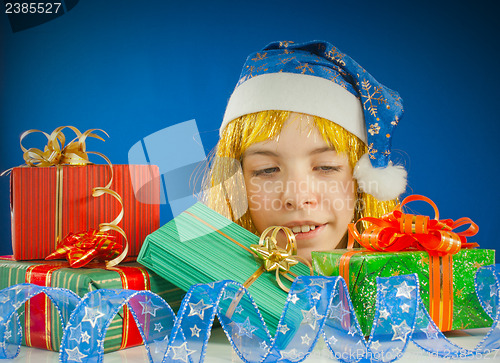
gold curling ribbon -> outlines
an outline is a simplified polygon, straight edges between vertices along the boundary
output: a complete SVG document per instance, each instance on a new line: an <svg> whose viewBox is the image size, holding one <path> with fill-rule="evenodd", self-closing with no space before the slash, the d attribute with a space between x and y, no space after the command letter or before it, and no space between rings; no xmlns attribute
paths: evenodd
<svg viewBox="0 0 500 363"><path fill-rule="evenodd" d="M75 127L71 126L62 126L55 129L50 135L42 131L34 129L25 131L20 138L20 145L23 152L23 157L27 165L31 167L44 167L57 166L56 185L56 213L55 211L56 245L62 238L62 205L63 207L62 193L63 169L60 165L88 165L93 163L89 161L88 154L94 154L100 156L106 161L110 168L111 174L110 179L105 187L94 187L92 190L92 197L98 197L106 194L115 198L120 204L121 210L117 217L111 222L99 224L99 232L103 234L110 231L115 231L124 237L125 244L122 253L117 257L110 261L106 262L106 267L112 267L120 263L126 256L128 252L128 240L126 235L122 228L117 225L122 221L124 213L122 197L119 194L110 188L113 181L113 169L112 164L106 156L98 152L86 151L86 146L85 142L88 137L96 138L105 142L103 138L92 132L99 131L110 137L103 129L90 129L82 133ZM36 133L39 132L44 134L48 141L43 151L36 148L32 148L26 149L22 144L22 140L31 133ZM75 138L66 144L66 138L63 132L64 128L69 128L76 134ZM13 169L9 169L1 174L2 175L11 171Z"/></svg>
<svg viewBox="0 0 500 363"><path fill-rule="evenodd" d="M261 260L262 266L251 275L243 285L247 290L254 281L264 272L276 271L276 280L280 288L287 293L291 290L283 284L280 277L281 276L292 282L298 276L289 269L300 262L302 262L309 267L311 276L314 274L312 266L307 260L297 255L297 248L295 235L288 227L280 226L272 226L265 229L261 235L258 244L250 245L250 249L255 257ZM241 288L236 294L226 313L226 317L231 317L243 295L243 291ZM285 248L278 247L277 242L277 235L279 231L283 231L287 238L287 242Z"/></svg>
<svg viewBox="0 0 500 363"><path fill-rule="evenodd" d="M310 263L303 258L297 255L297 248L295 236L289 228L282 226L271 226L264 230L259 239L259 244L250 245L250 249L255 252L258 258L262 260L262 266L242 285L247 288L265 271L269 272L276 271L276 280L281 289L288 293L289 289L281 281L280 275L292 282L297 275L290 271L291 267L302 261L310 270L310 274L313 275L313 269ZM277 247L277 235L279 231L283 231L287 238L286 248Z"/></svg>

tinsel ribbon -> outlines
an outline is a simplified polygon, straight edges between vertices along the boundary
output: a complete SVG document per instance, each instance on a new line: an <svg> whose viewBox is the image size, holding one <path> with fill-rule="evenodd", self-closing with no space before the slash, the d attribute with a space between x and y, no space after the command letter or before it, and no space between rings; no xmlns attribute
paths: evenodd
<svg viewBox="0 0 500 363"><path fill-rule="evenodd" d="M242 285L246 288L250 287L253 282L264 272L271 272L275 270L276 280L280 288L286 292L290 290L282 282L280 276L282 276L288 280L293 282L297 275L289 269L300 261L310 268L310 275L314 275L312 266L308 261L297 255L297 249L295 236L289 228L282 226L273 226L266 228L261 235L258 244L252 245L248 248L192 213L188 211L184 212L201 222L248 252L262 263L261 267L254 272ZM277 240L277 235L280 231L284 232L287 239L286 248L278 247Z"/></svg>
<svg viewBox="0 0 500 363"><path fill-rule="evenodd" d="M50 350L56 350L60 347L54 345L52 341L52 325L55 321L52 318L52 312L49 296L43 294L39 294L26 301L25 306L25 320L24 327L26 342L27 346ZM150 290L150 285L149 276L143 267L122 266L108 268L119 275L123 289L144 290ZM26 283L44 287L50 287L53 273L59 269L69 267L65 261L58 264L44 264L31 266L26 270L25 277ZM124 306L124 310L122 316L122 340L120 349L140 345L142 339L131 314L127 306Z"/></svg>
<svg viewBox="0 0 500 363"><path fill-rule="evenodd" d="M464 248L478 247L476 243L466 243L466 237L475 235L478 231L478 226L468 218L461 218L455 221L448 219L439 221L439 212L435 203L429 198L419 195L412 195L407 197L391 212L379 218L366 217L348 225L349 235L349 243L348 248L352 248L354 240L369 251L389 252L419 250L429 252L429 311L430 315L442 331L451 330L453 319L453 262L452 255ZM424 201L431 205L435 214L434 220L427 216L402 213L403 206L413 201ZM359 251L350 251L342 256L340 263L340 273L346 280L349 287L349 262L351 257ZM370 223L361 234L357 228L357 224L364 221ZM460 232L453 231L465 225L470 225L467 229Z"/></svg>
<svg viewBox="0 0 500 363"><path fill-rule="evenodd" d="M0 291L0 318L0 358L14 358L19 352L22 335L16 310L24 303L38 294L45 294L57 305L65 328L60 349L60 362L101 362L103 358L103 342L109 324L124 305L130 309L143 338L148 360L154 363L165 361L199 362L203 361L215 314L233 348L245 363L285 361L292 362L304 361L310 354L321 335L331 356L343 362L392 362L402 357L410 341L425 351L430 357L453 358L475 358L489 354L500 348L500 322L499 295L500 264L479 268L475 280L476 292L482 307L494 321L490 330L474 349L461 348L446 338L431 319L420 298L418 278L416 274L377 278L377 294L376 311L369 339L365 340L352 305L344 279L339 276L332 277L300 276L293 282L275 334L271 335L252 297L241 284L229 280L191 286L186 295L176 316L168 304L157 295L149 291L115 290L100 289L88 293L81 299L69 290L25 284L16 285ZM227 309L232 305L227 296L234 296L240 290L245 291L233 315L228 318ZM342 324L346 315L350 317L348 325Z"/></svg>
<svg viewBox="0 0 500 363"><path fill-rule="evenodd" d="M103 154L98 152L86 151L86 139L90 137L105 141L102 137L94 133L94 131L101 131L107 136L106 132L100 129L90 129L82 133L76 128L72 126L62 126L55 129L50 135L42 131L33 129L25 131L20 138L20 145L23 152L23 157L27 165L31 167L46 167L55 166L57 169L55 199L56 197L55 220L56 249L64 247L63 242L62 230L63 212L63 170L62 165L77 166L92 164L89 160L89 154L94 154L100 156L106 161L110 168L111 174L108 184L104 187L96 187L92 189L92 197L98 197L104 195L109 195L116 199L121 205L121 210L117 217L111 222L99 224L99 235L109 235L110 230L116 232L123 236L125 243L121 250L117 250L117 256L113 260L106 262L108 267L114 266L120 263L126 256L128 252L128 241L125 233L122 228L118 226L123 217L123 202L121 196L110 188L113 181L113 168L109 159ZM48 139L43 151L36 148L31 148L27 149L23 146L22 142L24 138L33 133L41 133ZM70 129L77 135L74 139L66 143L66 138L63 131L66 127ZM113 246L117 248L122 245L116 244ZM86 233L86 231L77 233L79 234Z"/></svg>

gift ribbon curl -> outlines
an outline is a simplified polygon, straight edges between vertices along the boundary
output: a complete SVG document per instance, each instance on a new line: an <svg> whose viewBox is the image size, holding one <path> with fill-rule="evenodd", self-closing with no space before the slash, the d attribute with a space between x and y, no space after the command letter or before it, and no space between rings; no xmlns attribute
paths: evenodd
<svg viewBox="0 0 500 363"><path fill-rule="evenodd" d="M109 137L107 133L100 129L90 129L82 133L76 128L72 126L62 126L55 129L50 135L40 130L28 130L23 133L20 138L20 145L23 152L23 157L27 165L34 167L45 167L59 165L84 165L91 164L88 157L88 153L92 153L97 154L105 158L102 154L95 152L86 152L86 146L85 142L87 137L93 137L105 141L101 136L91 132L96 131L100 131ZM43 151L36 148L31 148L27 149L23 146L22 141L27 135L38 132L42 133L47 139L47 143ZM67 144L65 144L66 138L63 132L64 128L69 128L78 136Z"/></svg>
<svg viewBox="0 0 500 363"><path fill-rule="evenodd" d="M349 247L356 241L365 248L372 251L387 251L420 250L427 251L430 255L442 256L456 253L463 248L478 246L475 243L466 243L466 237L475 235L480 228L469 218L461 218L455 221L449 219L439 220L439 212L435 203L427 197L419 195L411 195L404 199L392 212L385 215L380 218L366 217L348 225L349 232ZM433 207L435 214L435 218L431 220L428 216L407 214L402 211L403 206L412 201L425 201ZM367 222L371 224L361 233L357 230L357 224L361 222ZM470 225L466 230L459 232L453 230L466 225Z"/></svg>
<svg viewBox="0 0 500 363"><path fill-rule="evenodd" d="M123 250L123 244L116 242L116 236L111 235L94 230L77 233L69 233L59 244L56 250L44 259L49 260L66 258L72 268L79 268L84 266L94 259L106 260L110 260L119 255L118 251Z"/></svg>
<svg viewBox="0 0 500 363"><path fill-rule="evenodd" d="M123 229L117 225L122 221L124 213L122 197L111 188L113 180L113 166L109 159L102 153L86 150L86 139L90 137L104 141L105 140L93 131L99 131L110 137L103 129L90 129L82 133L76 127L70 126L62 126L55 129L51 134L35 129L28 130L23 133L20 138L20 145L23 152L23 157L27 166L34 167L45 167L56 166L60 171L59 167L63 165L79 166L93 164L89 159L89 154L94 154L100 156L106 161L110 168L111 175L109 181L105 187L94 187L92 190L92 197L98 197L106 194L111 196L120 203L121 211L114 220L108 223L100 223L98 233L102 236L107 236L112 237L108 232L113 231L123 236L125 243L123 247L121 244L112 244L116 248L121 248L112 255L119 255L112 260L106 262L106 267L112 267L120 263L126 256L128 252L128 239ZM41 133L48 139L43 151L37 148L25 148L22 143L23 139L27 136L34 133ZM56 251L67 248L68 240L73 237L69 235L63 239L57 241ZM71 129L77 136L66 144L66 137L62 131L66 128ZM86 262L81 261L77 264L80 267L91 261L86 258ZM87 231L81 231L76 234L81 235L92 233ZM13 170L10 169L1 174L2 175ZM57 258L50 254L49 259ZM57 254L58 258L63 255ZM71 262L67 255L68 261Z"/></svg>
<svg viewBox="0 0 500 363"><path fill-rule="evenodd" d="M99 289L86 294L81 300L69 290L22 284L0 290L0 302L13 302L0 305L0 358L12 358L19 353L20 331L13 332L12 318L19 307L31 297L42 292L48 295L60 309L73 309L65 325L60 351L60 362L102 362L104 338L109 324L125 304L130 309L144 341L148 360L153 363L170 361L199 362L203 361L213 322L216 314L233 348L245 363L286 361L299 362L307 358L322 335L331 356L342 362L353 362L367 361L385 363L394 361L402 357L410 341L428 353L430 357L455 358L473 358L492 353L500 348L500 323L499 294L500 265L481 267L476 276L476 292L485 310L494 320L490 330L474 349L461 348L446 338L432 321L420 297L418 278L416 274L377 278L377 309L369 338L367 342L359 326L344 280L340 277L299 276L292 285L276 333L272 336L250 294L241 284L228 280L192 286L187 293L176 316L165 301L151 291L113 290ZM229 318L226 313L232 303L228 297L234 296L243 289L244 293L233 316Z"/></svg>
<svg viewBox="0 0 500 363"><path fill-rule="evenodd" d="M262 266L242 285L247 288L265 271L270 272L275 271L276 275L276 280L280 288L286 292L291 291L282 282L280 276L284 277L290 281L293 282L297 275L290 271L291 267L302 261L310 270L310 275L313 275L313 269L310 263L303 258L297 255L297 248L295 235L289 228L281 226L272 226L265 229L261 235L258 244L250 245L250 249L255 252L257 258L261 260ZM284 232L287 239L286 248L278 247L277 235L280 231Z"/></svg>

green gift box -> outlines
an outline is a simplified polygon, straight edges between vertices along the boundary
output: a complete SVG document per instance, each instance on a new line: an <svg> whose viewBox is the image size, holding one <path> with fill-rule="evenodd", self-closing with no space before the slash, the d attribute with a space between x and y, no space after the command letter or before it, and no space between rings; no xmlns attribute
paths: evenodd
<svg viewBox="0 0 500 363"><path fill-rule="evenodd" d="M443 257L431 257L424 251L386 252L374 252L363 250L347 250L343 249L325 252L312 252L312 260L314 269L321 275L328 276L343 276L348 284L351 299L358 319L364 334L369 335L375 312L377 287L376 282L376 277L386 277L417 273L420 285L420 294L425 306L436 323L443 330L465 329L490 326L493 322L482 309L475 293L474 280L475 273L479 267L494 264L495 256L495 250L475 249L463 249L456 254ZM446 294L445 289L449 290Z"/></svg>
<svg viewBox="0 0 500 363"><path fill-rule="evenodd" d="M33 283L38 285L70 289L82 298L86 293L99 289L118 289L127 288L133 290L142 290L147 289L156 293L166 300L174 310L178 309L184 295L183 291L137 263L126 263L107 269L100 264L95 264L91 267L78 269L70 268L66 262L58 262L35 261L23 262L0 259L0 289L26 282ZM58 351L60 346L63 330L57 310L43 293L32 298L24 305L18 309L23 335L23 345L49 350ZM122 308L119 313L113 320L108 328L104 343L105 353L142 344L142 339L130 312ZM65 316L66 321L70 316Z"/></svg>
<svg viewBox="0 0 500 363"><path fill-rule="evenodd" d="M259 237L217 213L200 202L192 206L146 238L138 258L139 262L182 289L186 291L194 284L203 283L209 283L222 280L233 280L244 284L262 265L261 261L253 257L249 249L250 245L259 243ZM288 294L279 287L274 272L264 272L249 286L248 290L259 308L269 330L274 334ZM301 262L292 267L291 271L298 276L311 274L309 268Z"/></svg>

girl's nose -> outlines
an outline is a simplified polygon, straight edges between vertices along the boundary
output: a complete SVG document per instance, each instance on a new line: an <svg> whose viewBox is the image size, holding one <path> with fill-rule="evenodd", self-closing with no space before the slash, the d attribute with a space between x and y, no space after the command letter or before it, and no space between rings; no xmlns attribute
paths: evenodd
<svg viewBox="0 0 500 363"><path fill-rule="evenodd" d="M313 207L317 205L318 201L316 195L313 181L310 177L304 176L291 176L284 181L285 184L283 189L282 198L282 202L286 209L302 209L306 207Z"/></svg>

